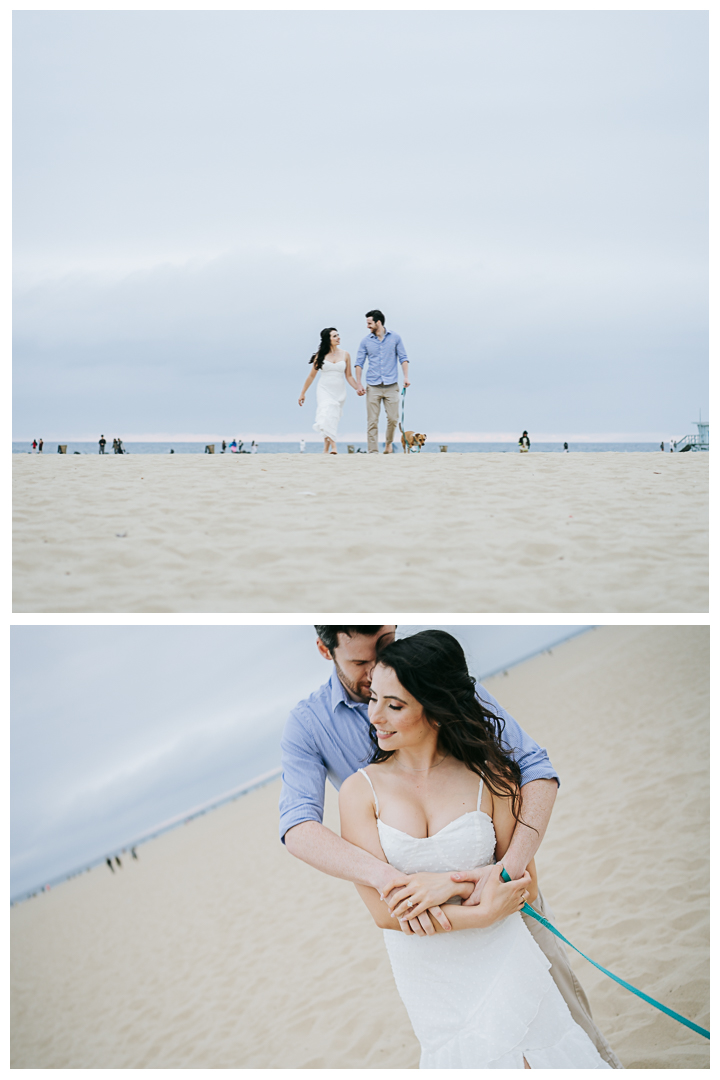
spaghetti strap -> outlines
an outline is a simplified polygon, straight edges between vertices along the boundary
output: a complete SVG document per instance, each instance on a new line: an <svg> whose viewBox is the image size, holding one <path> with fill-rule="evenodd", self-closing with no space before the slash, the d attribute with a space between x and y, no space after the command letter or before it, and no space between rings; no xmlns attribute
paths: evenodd
<svg viewBox="0 0 720 1080"><path fill-rule="evenodd" d="M483 792L484 784L482 777L481 776L480 780L478 796L477 805L477 811L481 811L480 810L481 801Z"/></svg>
<svg viewBox="0 0 720 1080"><path fill-rule="evenodd" d="M376 814L376 818L379 818L379 808L377 796L375 790L369 777L363 768L358 770L365 778L369 784L373 793Z"/></svg>

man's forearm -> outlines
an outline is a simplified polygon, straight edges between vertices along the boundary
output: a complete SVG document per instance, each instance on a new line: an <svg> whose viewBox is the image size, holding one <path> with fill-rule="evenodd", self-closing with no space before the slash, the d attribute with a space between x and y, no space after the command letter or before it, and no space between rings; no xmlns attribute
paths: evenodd
<svg viewBox="0 0 720 1080"><path fill-rule="evenodd" d="M552 811L558 788L555 779L537 779L523 786L521 790L523 803L521 813L522 822L517 822L509 847L502 860L508 872L513 879L520 877L534 857L544 836Z"/></svg>
<svg viewBox="0 0 720 1080"><path fill-rule="evenodd" d="M361 385L362 368L358 365L356 365L355 370L355 377L357 382L360 387Z"/></svg>
<svg viewBox="0 0 720 1080"><path fill-rule="evenodd" d="M393 887L406 879L405 875L399 874L393 867L345 840L317 821L305 821L290 829L285 835L285 846L291 854L324 873L358 884L369 886L385 894Z"/></svg>

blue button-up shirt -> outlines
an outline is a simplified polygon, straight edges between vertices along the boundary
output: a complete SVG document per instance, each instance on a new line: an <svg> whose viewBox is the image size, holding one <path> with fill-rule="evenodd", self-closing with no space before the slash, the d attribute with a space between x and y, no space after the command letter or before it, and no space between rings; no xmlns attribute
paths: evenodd
<svg viewBox="0 0 720 1080"><path fill-rule="evenodd" d="M290 828L306 820L323 821L326 777L337 790L346 778L368 763L375 749L369 734L368 705L349 700L334 668L330 680L293 709L286 724L282 740L282 787L280 801L280 835L282 839ZM510 714L505 711L485 688L478 684L477 691L480 702L505 721L503 742L512 749L512 755L520 766L523 784L542 778L559 780L545 750L527 735Z"/></svg>
<svg viewBox="0 0 720 1080"><path fill-rule="evenodd" d="M387 329L381 341L372 332L362 339L357 354L356 365L363 369L367 358L368 363L366 379L368 385L391 384L398 382L398 365L408 360L402 340L399 335Z"/></svg>

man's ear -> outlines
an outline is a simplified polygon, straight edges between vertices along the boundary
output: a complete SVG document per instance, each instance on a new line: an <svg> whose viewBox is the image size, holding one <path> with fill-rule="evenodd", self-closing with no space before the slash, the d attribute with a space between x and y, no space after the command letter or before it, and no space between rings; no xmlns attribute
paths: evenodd
<svg viewBox="0 0 720 1080"><path fill-rule="evenodd" d="M316 642L318 649L322 657L328 660L333 660L332 654L326 645L317 637Z"/></svg>

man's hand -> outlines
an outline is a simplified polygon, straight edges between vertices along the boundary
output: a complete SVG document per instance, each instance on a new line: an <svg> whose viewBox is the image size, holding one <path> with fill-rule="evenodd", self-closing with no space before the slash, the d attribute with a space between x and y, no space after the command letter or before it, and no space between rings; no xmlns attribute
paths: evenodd
<svg viewBox="0 0 720 1080"><path fill-rule="evenodd" d="M493 870L493 863L488 865L463 872L454 872L450 875L453 882L468 882L472 883L474 887L472 893L462 902L466 906L476 905L480 902L480 898L491 871Z"/></svg>
<svg viewBox="0 0 720 1080"><path fill-rule="evenodd" d="M532 887L532 877L526 870L521 877L506 883L501 880L503 866L501 862L490 866L491 872L488 876L485 885L482 906L489 916L492 923L509 915L522 910L525 903L529 898Z"/></svg>
<svg viewBox="0 0 720 1080"><path fill-rule="evenodd" d="M395 916L402 922L415 920L424 912L437 908L454 896L469 896L472 891L472 886L468 885L458 887L449 873L426 873L411 874L406 884L385 897L390 914ZM449 930L451 926L441 911L439 916L435 915L444 929Z"/></svg>
<svg viewBox="0 0 720 1080"><path fill-rule="evenodd" d="M379 894L381 899L386 901L389 896L400 889L404 888L410 880L408 876L402 872L396 870L391 865L377 861L378 864L376 874L372 884Z"/></svg>
<svg viewBox="0 0 720 1080"><path fill-rule="evenodd" d="M361 385L357 390L357 394L358 396L362 396L365 394L365 390Z"/></svg>
<svg viewBox="0 0 720 1080"><path fill-rule="evenodd" d="M437 907L433 907L427 912L422 913L418 917L400 921L400 927L403 932L408 935L428 936L436 933L432 920L429 916L431 914L435 917L444 930L451 931L452 927L441 908Z"/></svg>
<svg viewBox="0 0 720 1080"><path fill-rule="evenodd" d="M410 386L410 382L406 377L404 380L404 387L407 388Z"/></svg>

